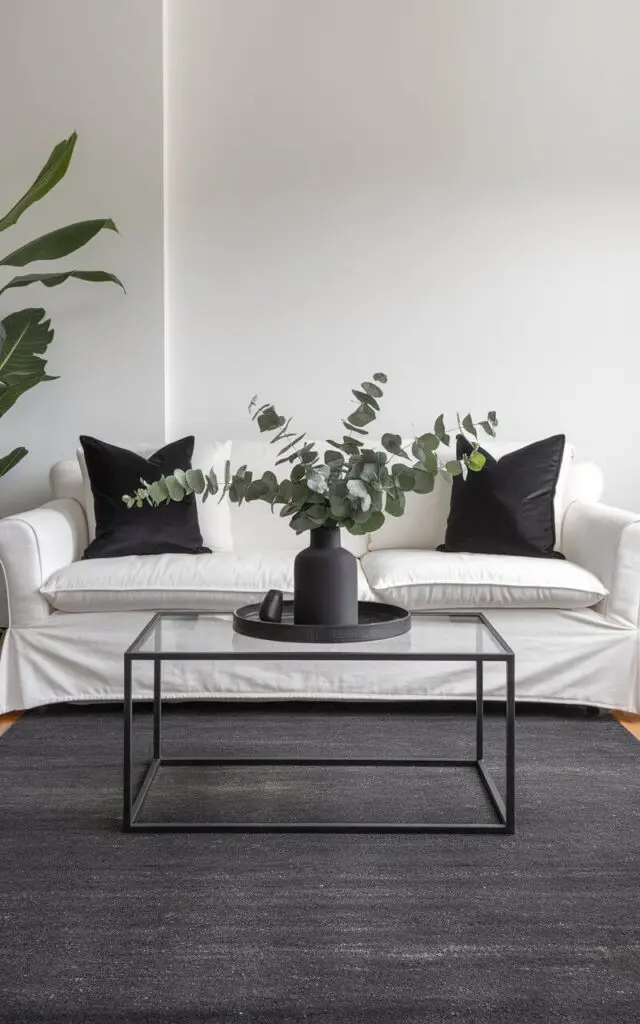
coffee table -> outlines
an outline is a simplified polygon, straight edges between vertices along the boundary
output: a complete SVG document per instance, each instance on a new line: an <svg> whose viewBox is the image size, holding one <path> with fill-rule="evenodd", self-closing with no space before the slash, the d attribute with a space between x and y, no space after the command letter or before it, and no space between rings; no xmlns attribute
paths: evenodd
<svg viewBox="0 0 640 1024"><path fill-rule="evenodd" d="M274 642L242 636L234 632L230 617L211 614L158 612L124 654L124 752L123 831L128 832L293 832L514 833L515 824L515 653L482 613L429 613L414 615L410 632L390 639L348 644L307 644ZM164 756L162 752L162 666L165 661L197 661L217 662L223 660L297 662L320 661L373 662L468 662L475 667L475 751L469 758L412 758L408 759L372 758L213 757ZM162 769L176 767L197 769L202 766L308 766L408 766L418 768L465 767L474 772L488 797L496 819L490 822L309 822L150 821L140 820L144 804L155 779ZM504 662L506 677L506 700L505 792L504 800L484 760L484 720L483 671L485 663ZM153 662L153 754L141 782L134 793L133 768L133 671L138 662Z"/></svg>

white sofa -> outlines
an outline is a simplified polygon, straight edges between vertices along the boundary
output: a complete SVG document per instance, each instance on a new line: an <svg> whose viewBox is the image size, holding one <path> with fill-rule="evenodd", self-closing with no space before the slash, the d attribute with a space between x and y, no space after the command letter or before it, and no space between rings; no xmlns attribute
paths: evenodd
<svg viewBox="0 0 640 1024"><path fill-rule="evenodd" d="M413 610L479 608L485 612L515 651L517 695L519 700L563 702L639 711L640 516L600 504L602 474L596 466L571 460L568 453L559 484L556 506L558 545L568 560L437 553L434 547L443 540L449 503L448 486L440 480L431 496L410 495L406 514L370 537L345 539L359 559L361 598L404 604ZM88 538L87 495L77 460L55 464L50 475L54 499L42 507L0 520L0 558L7 584L10 620L0 659L0 712L65 701L122 699L122 654L156 609L201 610L227 614L239 605L259 599L271 586L291 593L294 551L306 543L263 503L216 508L219 547L234 548L198 556L169 555L81 561ZM163 689L168 698L214 699L320 697L370 699L466 698L474 696L474 675L465 664L401 665L386 662L374 667L353 663L165 663ZM256 472L273 467L275 448L260 441L229 443L234 466L246 463ZM487 665L484 682L488 698L504 696L503 667ZM136 672L135 694L151 696L151 677L147 663ZM497 454L513 446L500 445Z"/></svg>

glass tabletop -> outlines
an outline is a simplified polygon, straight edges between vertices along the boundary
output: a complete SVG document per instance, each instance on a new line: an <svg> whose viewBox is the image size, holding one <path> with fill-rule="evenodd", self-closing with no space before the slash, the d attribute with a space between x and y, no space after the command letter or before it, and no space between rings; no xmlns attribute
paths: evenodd
<svg viewBox="0 0 640 1024"><path fill-rule="evenodd" d="M264 660L478 660L506 660L513 652L497 631L481 613L413 613L410 631L394 638L353 643L318 644L272 641L240 635L234 631L231 616L206 613L160 612L153 617L147 626L127 650L127 655L148 659L156 657Z"/></svg>

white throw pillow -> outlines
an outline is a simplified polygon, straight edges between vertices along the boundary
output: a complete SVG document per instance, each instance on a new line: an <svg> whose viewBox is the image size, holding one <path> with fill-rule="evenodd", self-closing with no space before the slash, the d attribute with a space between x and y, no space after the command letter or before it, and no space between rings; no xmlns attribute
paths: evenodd
<svg viewBox="0 0 640 1024"><path fill-rule="evenodd" d="M201 499L197 499L199 523L204 545L210 548L212 552L229 551L233 549L233 541L229 499L226 495L221 503L216 496L203 503ZM231 441L199 441L196 437L192 465L205 471L213 468L219 479L223 479L225 463L231 456ZM82 475L84 503L88 526L89 542L95 538L96 526L93 496L82 447L80 446L76 453ZM163 445L146 443L128 446L130 450L147 458Z"/></svg>

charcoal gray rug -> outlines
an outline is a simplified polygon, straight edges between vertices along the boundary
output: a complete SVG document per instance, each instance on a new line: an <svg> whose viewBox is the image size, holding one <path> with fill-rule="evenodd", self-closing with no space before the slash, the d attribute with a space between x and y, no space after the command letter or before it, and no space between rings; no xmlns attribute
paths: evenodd
<svg viewBox="0 0 640 1024"><path fill-rule="evenodd" d="M640 866L640 743L607 716L589 720L581 710L520 712L517 731L518 808L516 837L423 835L122 835L119 830L121 791L121 710L71 707L27 715L0 740L0 1020L5 1024L276 1024L420 1024L452 1021L473 1024L587 1024L637 1021L640 1013L640 914L637 895ZM177 772L154 793L151 814L286 817L393 817L482 815L488 809L465 772L347 769L264 769L230 769L193 778ZM472 747L473 719L441 708L427 713L402 705L384 709L274 706L256 708L182 705L166 713L166 753L332 755L467 756ZM485 730L497 771L503 739L503 720L493 713ZM149 738L150 716L143 710L137 717L141 757Z"/></svg>

